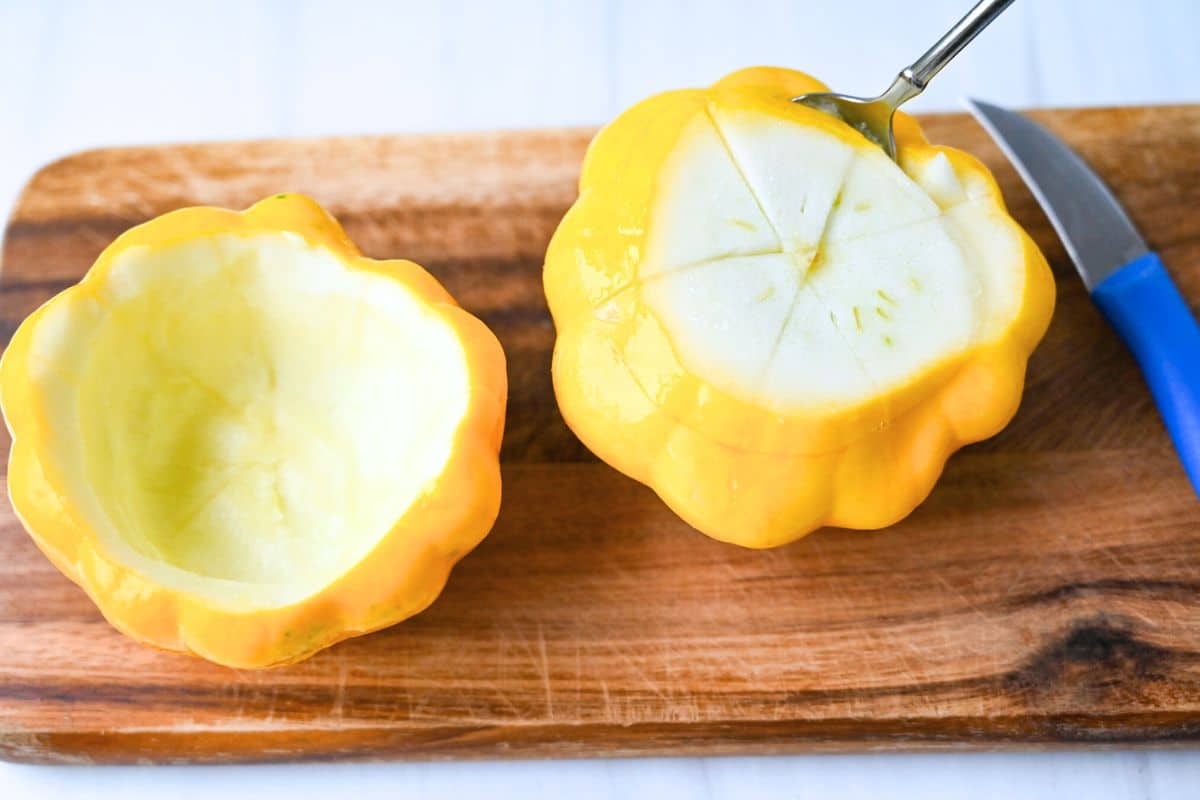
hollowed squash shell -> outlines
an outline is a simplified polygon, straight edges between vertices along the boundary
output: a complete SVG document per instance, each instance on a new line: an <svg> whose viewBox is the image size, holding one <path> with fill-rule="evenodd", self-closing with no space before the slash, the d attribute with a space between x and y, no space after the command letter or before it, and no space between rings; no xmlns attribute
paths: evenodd
<svg viewBox="0 0 1200 800"><path fill-rule="evenodd" d="M142 642L240 668L297 661L341 639L387 626L422 610L438 595L453 564L485 536L499 511L498 455L506 398L505 358L495 337L416 263L363 258L332 217L302 195L278 195L241 212L206 207L175 211L130 230L106 249L81 282L53 298L22 323L0 362L0 404L14 440L8 474L12 503L32 538L62 572L82 587L114 626Z"/></svg>

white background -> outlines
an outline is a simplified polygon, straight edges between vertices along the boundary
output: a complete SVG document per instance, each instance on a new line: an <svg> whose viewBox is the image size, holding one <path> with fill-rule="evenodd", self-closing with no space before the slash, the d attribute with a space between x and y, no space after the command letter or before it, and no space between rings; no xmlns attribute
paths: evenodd
<svg viewBox="0 0 1200 800"><path fill-rule="evenodd" d="M511 128L602 123L636 100L662 89L705 84L742 65L773 64L807 69L838 89L868 94L881 89L964 11L970 0L655 0L353 1L32 2L0 0L0 215L5 215L25 179L41 164L72 151L99 145L348 133ZM867 797L974 798L1051 797L1200 798L1200 752L1151 752L616 760L512 763L332 765L204 768L36 768L0 764L0 798L168 796L172 797L325 798L352 794L354 800L419 794L425 798L569 796L575 799L611 797ZM914 110L953 110L964 93L1019 107L1200 101L1200 0L1020 0L911 105Z"/></svg>

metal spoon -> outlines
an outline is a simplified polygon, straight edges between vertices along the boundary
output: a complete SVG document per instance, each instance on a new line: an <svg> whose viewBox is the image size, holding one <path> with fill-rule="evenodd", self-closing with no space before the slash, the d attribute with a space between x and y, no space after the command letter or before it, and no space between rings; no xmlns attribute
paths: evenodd
<svg viewBox="0 0 1200 800"><path fill-rule="evenodd" d="M883 149L892 160L896 160L896 150L893 130L893 115L899 106L922 92L930 80L970 42L1011 4L1014 0L981 0L970 11L913 64L902 70L889 88L877 98L864 98L835 93L809 93L792 98L792 102L800 103L840 118Z"/></svg>

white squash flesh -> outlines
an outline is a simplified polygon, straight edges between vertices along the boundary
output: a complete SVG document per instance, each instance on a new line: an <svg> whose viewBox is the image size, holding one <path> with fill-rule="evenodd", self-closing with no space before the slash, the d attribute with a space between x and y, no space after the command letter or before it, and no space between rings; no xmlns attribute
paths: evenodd
<svg viewBox="0 0 1200 800"><path fill-rule="evenodd" d="M119 255L100 294L74 294L50 308L33 341L30 366L52 416L52 464L112 556L162 583L242 608L293 603L321 589L362 559L442 471L470 396L467 363L456 333L397 281L348 267L339 256L289 233L252 236L220 235L157 248L137 247Z"/></svg>
<svg viewBox="0 0 1200 800"><path fill-rule="evenodd" d="M639 276L645 301L665 325L686 368L725 392L784 414L850 407L900 388L927 369L983 341L1012 316L1022 294L1021 277L1009 269L1021 244L1016 232L987 218L999 212L986 202L975 203L980 187L963 184L944 156L909 165L910 175L865 140L858 146L820 126L743 110L732 112L715 106L689 123L660 177Z"/></svg>

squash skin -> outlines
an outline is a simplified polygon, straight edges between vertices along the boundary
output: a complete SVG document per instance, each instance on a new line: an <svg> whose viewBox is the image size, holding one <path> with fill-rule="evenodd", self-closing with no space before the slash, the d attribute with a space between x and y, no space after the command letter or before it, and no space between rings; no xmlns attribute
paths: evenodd
<svg viewBox="0 0 1200 800"><path fill-rule="evenodd" d="M207 207L186 208L166 214L125 232L103 251L81 282L47 302L22 323L0 361L0 405L13 440L7 486L13 507L32 539L63 574L82 587L112 625L135 640L166 650L190 653L229 667L255 668L298 662L341 640L392 625L425 609L439 594L453 565L487 535L498 514L501 492L498 455L503 429L507 390L505 358L498 340L481 321L460 308L435 278L415 263L401 260L376 261L362 256L336 221L312 200L298 194L274 195L242 212ZM421 496L359 562L318 591L288 606L238 609L163 585L110 557L43 458L44 433L49 425L35 385L27 379L33 333L47 309L69 293L94 293L119 253L136 246L161 246L215 234L256 234L288 231L327 249L353 269L376 273L402 283L453 330L465 354L471 393L447 462L432 491Z"/></svg>
<svg viewBox="0 0 1200 800"><path fill-rule="evenodd" d="M780 546L824 526L877 530L901 520L929 495L950 453L999 432L1017 412L1027 360L1048 326L1056 292L1048 265L1031 238L1007 215L999 189L986 167L965 152L928 143L914 119L897 113L896 135L901 161L945 155L958 175L966 175L998 213L999 221L1019 237L1024 285L1018 313L1000 334L927 368L899 390L823 414L779 414L730 395L691 373L681 362L668 330L640 297L636 274L644 250L659 170L688 120L712 102L792 118L862 142L846 125L788 101L794 95L828 88L807 75L786 69L752 68L729 75L709 89L667 92L632 107L598 134L585 156L578 199L557 229L545 259L544 287L557 332L552 371L558 403L566 423L597 456L625 474L651 487L687 523L713 538L753 548Z"/></svg>

